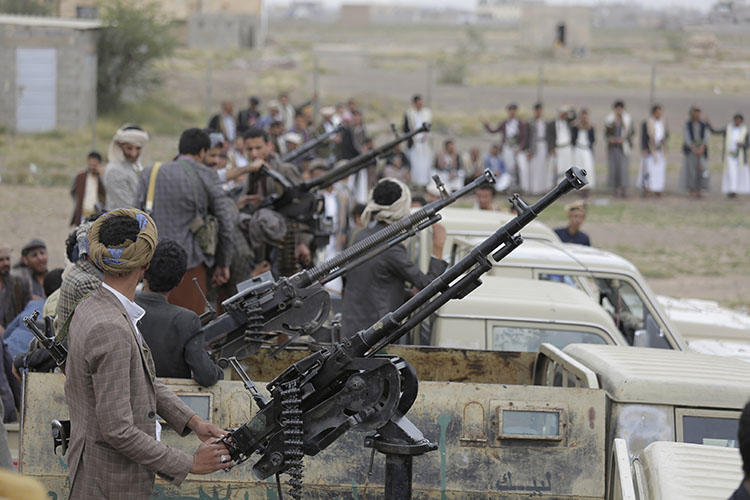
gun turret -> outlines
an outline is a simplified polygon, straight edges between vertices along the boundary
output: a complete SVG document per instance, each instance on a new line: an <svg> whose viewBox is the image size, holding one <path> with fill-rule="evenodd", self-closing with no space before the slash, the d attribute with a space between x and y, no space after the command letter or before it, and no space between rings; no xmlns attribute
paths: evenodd
<svg viewBox="0 0 750 500"><path fill-rule="evenodd" d="M35 310L32 316L27 316L23 318L24 323L36 338L40 344L51 356L54 359L57 366L61 366L65 363L67 356L67 350L64 345L56 341L54 331L52 318L48 316L44 318L45 326L45 332L41 331L36 323L40 312Z"/></svg>
<svg viewBox="0 0 750 500"><path fill-rule="evenodd" d="M343 130L343 125L339 125L330 131L317 136L311 139L292 151L280 157L281 162L293 162L299 158L300 158L316 148L331 137L337 134Z"/></svg>
<svg viewBox="0 0 750 500"><path fill-rule="evenodd" d="M417 380L413 370L402 358L375 354L382 348L395 341L451 299L464 297L481 284L480 277L492 268L491 257L498 262L523 242L519 232L550 204L572 189L579 189L586 184L585 172L572 166L560 184L530 207L517 195L510 199L519 214L477 246L463 259L448 269L396 310L387 314L367 329L340 343L314 353L291 366L268 385L272 398L250 421L223 438L233 460L239 463L259 452L260 458L253 467L256 476L262 479L276 473L287 471L292 477L293 493L301 480L302 454L314 455L324 449L349 429L376 432L365 441L384 453L393 453L395 448L402 450L395 453L415 455L435 448L405 416L417 396ZM293 431L294 441L287 438Z"/></svg>
<svg viewBox="0 0 750 500"><path fill-rule="evenodd" d="M273 282L270 273L250 280L243 285L242 290L221 304L227 312L204 327L206 346L220 358L233 355L239 358L249 355L257 348L260 332L279 332L287 334L293 339L301 335L314 333L323 328L330 309L330 297L321 284L345 272L350 268L400 242L440 220L439 211L485 183L494 183L494 176L487 169L481 176L459 190L418 210L407 217L358 242L331 259L312 268Z"/></svg>

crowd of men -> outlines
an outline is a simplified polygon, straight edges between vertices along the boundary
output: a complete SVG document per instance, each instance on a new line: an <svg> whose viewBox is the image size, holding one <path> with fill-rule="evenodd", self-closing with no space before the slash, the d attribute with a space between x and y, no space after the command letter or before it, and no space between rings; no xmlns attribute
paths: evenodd
<svg viewBox="0 0 750 500"><path fill-rule="evenodd" d="M155 377L192 378L205 387L215 384L223 374L204 350L200 316L207 308L206 299L221 312L221 302L235 293L239 282L267 272L279 278L331 257L409 214L410 210L441 196L431 179L436 174L448 190L456 190L490 168L498 182L475 191L475 208L496 211L495 194L512 189L533 194L545 193L572 164L586 169L593 187L595 130L587 111L561 107L555 120L546 121L542 104L535 104L531 121L523 122L514 103L507 106L507 118L495 126L483 123L488 133L500 136L484 156L477 147L462 155L451 138L433 155L429 131L415 132L433 117L418 94L403 115L402 133L412 133L408 140L368 162L347 178L323 185L313 213L286 210L305 194L295 190L375 148L367 132L363 115L355 101L320 109L321 122L314 123L313 101L294 108L285 93L264 107L256 96L235 115L232 103L227 100L206 127L183 130L174 156L144 167L141 157L150 135L137 124L125 124L114 134L105 159L96 151L87 154L87 168L75 176L71 190L75 205L66 246L67 269L47 270L47 244L35 238L23 246L15 271L11 272L11 249L0 245L0 333L3 337L0 361L0 412L5 422L16 420L20 401L20 372L55 368L53 360L41 349L33 349L32 334L21 319L36 311L53 318L57 341L70 344L66 393L74 424L69 461L74 498L93 498L103 491L85 464L100 452L93 444L87 452L81 430L90 426L92 405L107 416L108 428L99 437L124 454L130 439L138 443L134 457L108 456L112 465L129 469L143 485L137 496L149 497L155 471L179 484L188 472L207 473L227 466L226 448L210 441L223 433L197 417L158 382ZM433 227L432 258L426 273L409 260L404 247L398 244L325 286L342 301L343 336L353 335L400 305L406 299L405 283L419 290L447 268L442 258L446 231L438 224ZM748 135L740 114L723 129L716 129L693 107L684 131L684 180L692 196L699 196L706 188L708 134L724 134L726 162L723 189L730 196L750 192L747 159ZM609 185L617 196L626 196L635 128L623 102L617 101L604 121ZM645 193L659 195L665 188L665 150L670 131L657 104L640 128L642 160L636 183ZM154 424L153 417L124 421L122 416L154 404L148 394L156 394L160 415L181 432L195 431L206 443L191 457L167 450L138 433ZM589 237L580 230L587 210L582 200L566 205L569 226L555 230L563 241L589 245ZM85 389L92 383L111 384L122 371L139 372L129 397L93 395ZM294 151L325 133L331 136L308 150ZM111 477L110 492L128 486ZM80 363L105 367L93 374ZM157 460L163 467L144 467L144 461ZM114 334L96 335L103 327ZM317 223L325 218L325 232ZM4 458L0 441L0 466Z"/></svg>

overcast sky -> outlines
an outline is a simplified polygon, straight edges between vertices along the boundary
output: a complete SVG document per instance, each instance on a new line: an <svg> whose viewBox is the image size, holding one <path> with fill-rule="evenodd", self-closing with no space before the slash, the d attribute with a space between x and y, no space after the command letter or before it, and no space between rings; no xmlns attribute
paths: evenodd
<svg viewBox="0 0 750 500"><path fill-rule="evenodd" d="M384 4L401 3L407 5L463 7L477 3L473 0L319 0L327 6L335 7L343 3L377 3ZM682 6L695 8L707 11L713 3L713 0L635 0L635 2L655 8L667 8L677 6ZM589 5L618 2L623 4L623 0L548 0L547 3L562 4L589 4ZM268 0L269 3L274 4L288 5L290 0Z"/></svg>

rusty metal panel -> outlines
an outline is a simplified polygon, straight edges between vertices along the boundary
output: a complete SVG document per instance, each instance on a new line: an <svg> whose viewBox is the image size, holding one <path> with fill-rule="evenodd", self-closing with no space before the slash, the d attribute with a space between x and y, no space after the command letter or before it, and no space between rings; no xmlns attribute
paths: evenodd
<svg viewBox="0 0 750 500"><path fill-rule="evenodd" d="M521 385L531 383L533 366L537 353L528 353L506 352L420 346L400 346L390 345L385 350L388 354L400 356L408 361L415 368L419 381L443 381L506 384ZM242 361L251 379L270 381L292 364L300 360L312 352L307 349L288 349L280 352L275 359L268 355L269 349L263 349Z"/></svg>
<svg viewBox="0 0 750 500"><path fill-rule="evenodd" d="M445 382L421 382L417 400L408 416L440 449L414 459L414 498L454 499L541 498L604 498L604 469L605 395L601 390ZM305 457L305 499L374 499L383 497L384 456L376 453L369 477L371 451L363 447L364 433L350 432L315 457ZM64 376L52 374L30 374L28 378L21 459L24 473L36 477L48 487L53 498L66 498L68 489L65 459L52 454L49 419L68 417L63 394ZM236 467L228 473L220 472L205 476L190 475L179 489L157 479L154 498L182 500L225 500L276 499L275 482L254 480L249 462ZM528 440L497 440L498 428L492 414L512 402L515 406L565 408L565 418L560 422L566 432L563 441ZM220 426L236 426L248 420L254 411L250 398L238 382L223 381L205 391L213 397L212 420ZM179 438L165 426L163 440L190 453L199 445L196 437ZM193 382L185 380L164 380L175 392L192 394L202 391Z"/></svg>

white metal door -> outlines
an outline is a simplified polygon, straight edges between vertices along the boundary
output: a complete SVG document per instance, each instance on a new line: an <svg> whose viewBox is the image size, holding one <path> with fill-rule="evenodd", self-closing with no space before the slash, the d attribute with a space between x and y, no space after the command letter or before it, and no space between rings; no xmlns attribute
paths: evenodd
<svg viewBox="0 0 750 500"><path fill-rule="evenodd" d="M56 48L16 48L16 87L18 93L16 103L16 127L19 132L40 132L52 130L56 127Z"/></svg>

